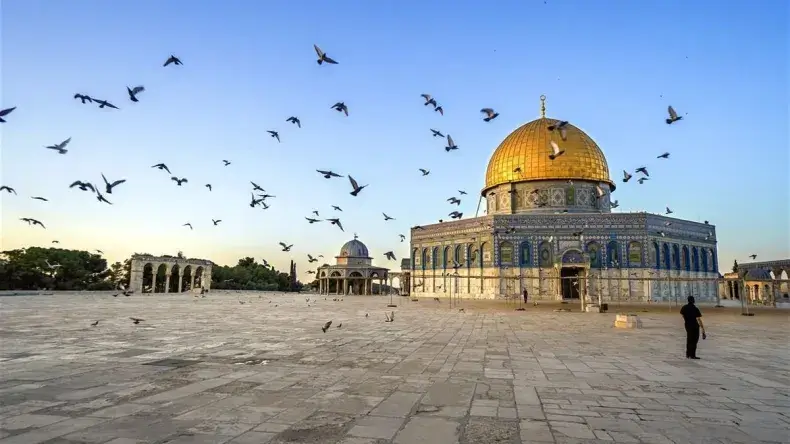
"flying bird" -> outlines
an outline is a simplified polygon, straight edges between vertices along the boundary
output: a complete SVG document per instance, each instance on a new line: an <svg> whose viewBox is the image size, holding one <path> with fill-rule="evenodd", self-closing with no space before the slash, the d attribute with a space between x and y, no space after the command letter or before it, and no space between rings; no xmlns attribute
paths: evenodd
<svg viewBox="0 0 790 444"><path fill-rule="evenodd" d="M78 93L76 94L75 94L73 98L75 99L79 99L80 100L83 105L87 102L93 103L93 99L90 96Z"/></svg>
<svg viewBox="0 0 790 444"><path fill-rule="evenodd" d="M383 220L387 221L391 220L395 220L395 218L389 216L385 213L382 213L382 215L383 215L385 219Z"/></svg>
<svg viewBox="0 0 790 444"><path fill-rule="evenodd" d="M660 159L662 159L660 158L667 159L670 157L670 153L668 152L666 152L662 154L656 157Z"/></svg>
<svg viewBox="0 0 790 444"><path fill-rule="evenodd" d="M167 171L168 174L172 174L168 167L163 163L161 163L151 166L151 168L158 168L158 169Z"/></svg>
<svg viewBox="0 0 790 444"><path fill-rule="evenodd" d="M100 254L104 254L104 252L102 250L99 249L95 250L95 251Z"/></svg>
<svg viewBox="0 0 790 444"><path fill-rule="evenodd" d="M115 181L111 183L107 180L103 173L101 174L105 184L105 190L107 194L112 194L112 189L116 186L126 182L126 179L123 179Z"/></svg>
<svg viewBox="0 0 790 444"><path fill-rule="evenodd" d="M175 176L173 176L172 175L171 180L177 182L178 187L179 186L182 186L182 183L188 183L188 182L187 178L182 178L180 179Z"/></svg>
<svg viewBox="0 0 790 444"><path fill-rule="evenodd" d="M312 257L312 255L311 254L307 254L308 258L308 262L311 263L316 262L319 260L316 258Z"/></svg>
<svg viewBox="0 0 790 444"><path fill-rule="evenodd" d="M83 191L87 191L89 189L93 192L97 192L94 186L90 183L77 180L70 185L69 188L78 187Z"/></svg>
<svg viewBox="0 0 790 444"><path fill-rule="evenodd" d="M601 187L599 186L601 185L596 185L595 190L596 188L596 197L599 198L603 197L605 194L605 193Z"/></svg>
<svg viewBox="0 0 790 444"><path fill-rule="evenodd" d="M673 212L667 205L665 213L666 214L668 215L673 213Z"/></svg>
<svg viewBox="0 0 790 444"><path fill-rule="evenodd" d="M462 190L458 190L458 191L460 195L464 195L468 194L466 192Z"/></svg>
<svg viewBox="0 0 790 444"><path fill-rule="evenodd" d="M90 324L93 327L97 326L99 324L99 320L96 321Z"/></svg>
<svg viewBox="0 0 790 444"><path fill-rule="evenodd" d="M316 53L318 57L317 61L318 65L322 65L323 63L334 64L338 64L338 62L331 58L327 56L327 54L322 51L318 46L314 44L314 48Z"/></svg>
<svg viewBox="0 0 790 444"><path fill-rule="evenodd" d="M250 207L254 207L253 208L260 203L264 202L263 201L263 199L255 199L255 197L253 193L251 191L251 198Z"/></svg>
<svg viewBox="0 0 790 444"><path fill-rule="evenodd" d="M5 191L7 191L9 194L12 193L16 195L17 194L14 188L7 186L0 186L0 192Z"/></svg>
<svg viewBox="0 0 790 444"><path fill-rule="evenodd" d="M359 186L357 182L354 178L349 175L348 177L350 181L351 187L352 185L353 191L349 193L353 196L357 196L361 190L368 186L368 185Z"/></svg>
<svg viewBox="0 0 790 444"><path fill-rule="evenodd" d="M0 123L6 123L6 120L2 119L16 109L16 107L11 107L13 108L9 108L1 110L0 111Z"/></svg>
<svg viewBox="0 0 790 444"><path fill-rule="evenodd" d="M255 183L251 181L250 182L253 186L253 190L256 190L261 192L265 192L265 190L260 187L260 186Z"/></svg>
<svg viewBox="0 0 790 444"><path fill-rule="evenodd" d="M93 99L99 106L100 109L107 107L108 108L119 109L118 107L109 102L105 100Z"/></svg>
<svg viewBox="0 0 790 444"><path fill-rule="evenodd" d="M424 106L433 105L435 109L437 107L437 103L436 101L431 95L427 94L421 94L421 95L425 100Z"/></svg>
<svg viewBox="0 0 790 444"><path fill-rule="evenodd" d="M642 177L638 179L638 183L641 184L642 184L646 181L650 179L647 177Z"/></svg>
<svg viewBox="0 0 790 444"><path fill-rule="evenodd" d="M339 219L337 218L333 218L329 219L326 219L326 220L331 222L332 225L336 225L342 230L340 231L344 231L344 229Z"/></svg>
<svg viewBox="0 0 790 444"><path fill-rule="evenodd" d="M48 199L47 199L43 197L37 196L33 196L32 199L39 200L41 201L48 202Z"/></svg>
<svg viewBox="0 0 790 444"><path fill-rule="evenodd" d="M332 208L336 211L342 211L340 212L344 211L338 206L336 206L332 205Z"/></svg>
<svg viewBox="0 0 790 444"><path fill-rule="evenodd" d="M285 243L281 242L278 244L282 246L282 251L285 252L289 252L291 249L293 245L294 244L286 245Z"/></svg>
<svg viewBox="0 0 790 444"><path fill-rule="evenodd" d="M433 137L440 137L444 138L445 137L440 131L432 129L429 130L432 132Z"/></svg>
<svg viewBox="0 0 790 444"><path fill-rule="evenodd" d="M683 119L683 117L682 116L678 116L676 112L672 106L668 106L668 112L669 116L670 117L665 120L667 124L671 124L675 122Z"/></svg>
<svg viewBox="0 0 790 444"><path fill-rule="evenodd" d="M347 107L344 102L338 102L330 108L334 109L339 112L343 112L346 116L350 115Z"/></svg>
<svg viewBox="0 0 790 444"><path fill-rule="evenodd" d="M129 88L127 85L127 90L130 100L134 102L138 102L139 101L136 96L138 94L146 90L143 86L137 86L133 88Z"/></svg>
<svg viewBox="0 0 790 444"><path fill-rule="evenodd" d="M753 254L749 256L752 260L755 260L757 256L756 254Z"/></svg>
<svg viewBox="0 0 790 444"><path fill-rule="evenodd" d="M566 152L560 148L557 143L552 140L550 143L552 149L552 153L548 156L552 160L554 160Z"/></svg>
<svg viewBox="0 0 790 444"><path fill-rule="evenodd" d="M436 106L434 110L435 112L439 112L443 117L443 108L440 104L440 106Z"/></svg>
<svg viewBox="0 0 790 444"><path fill-rule="evenodd" d="M35 219L29 218L21 218L20 220L27 222L28 224L33 226L38 225L39 225L43 228L46 229L46 228L43 223Z"/></svg>
<svg viewBox="0 0 790 444"><path fill-rule="evenodd" d="M228 166L232 163L230 161L226 160L223 159L222 161L224 164L224 166Z"/></svg>
<svg viewBox="0 0 790 444"><path fill-rule="evenodd" d="M133 317L128 318L134 322L132 323L136 325L144 321L144 319L137 318Z"/></svg>
<svg viewBox="0 0 790 444"><path fill-rule="evenodd" d="M305 217L306 220L311 224L318 222L321 220L312 218Z"/></svg>
<svg viewBox="0 0 790 444"><path fill-rule="evenodd" d="M53 264L49 263L47 259L45 259L45 262L48 268L51 269L56 269L62 266L60 265L62 264L55 263Z"/></svg>
<svg viewBox="0 0 790 444"><path fill-rule="evenodd" d="M615 208L619 207L619 202L618 200L614 200L616 201L610 202L610 204L611 208Z"/></svg>
<svg viewBox="0 0 790 444"><path fill-rule="evenodd" d="M646 168L647 167L640 167L635 170L636 172L644 174L645 176L649 176L649 174Z"/></svg>
<svg viewBox="0 0 790 444"><path fill-rule="evenodd" d="M499 116L499 113L497 113L491 108L484 108L479 111L487 116L483 119L485 122L489 122Z"/></svg>
<svg viewBox="0 0 790 444"><path fill-rule="evenodd" d="M623 170L623 182L625 183L627 182L633 177L632 174L628 173L627 171Z"/></svg>
<svg viewBox="0 0 790 444"><path fill-rule="evenodd" d="M447 138L447 145L444 149L448 152L452 150L456 150L459 148L458 147L454 142L451 136L448 133Z"/></svg>
<svg viewBox="0 0 790 444"><path fill-rule="evenodd" d="M333 177L345 177L331 171L319 170L315 170L318 172L323 175L324 178L329 179Z"/></svg>
<svg viewBox="0 0 790 444"><path fill-rule="evenodd" d="M460 199L453 197L450 198L446 200L452 204L460 205L461 201Z"/></svg>
<svg viewBox="0 0 790 444"><path fill-rule="evenodd" d="M453 219L460 219L463 215L463 213L462 212L454 211L449 214L449 216Z"/></svg>
<svg viewBox="0 0 790 444"><path fill-rule="evenodd" d="M557 130L559 133L562 140L565 141L567 140L567 133L566 126L568 125L568 121L558 121L552 124L547 127L548 131L553 131Z"/></svg>
<svg viewBox="0 0 790 444"><path fill-rule="evenodd" d="M426 175L430 174L430 171L425 169L420 168L419 170L422 174L424 176L428 176Z"/></svg>
<svg viewBox="0 0 790 444"><path fill-rule="evenodd" d="M206 184L205 187L206 187L210 190L208 191L212 191L212 185L210 184Z"/></svg>
<svg viewBox="0 0 790 444"><path fill-rule="evenodd" d="M223 221L221 220L216 220L212 219L213 225L216 226L221 222Z"/></svg>
<svg viewBox="0 0 790 444"><path fill-rule="evenodd" d="M299 129L300 127L301 129L301 124L300 119L294 116L292 116L287 119L286 120L286 121L297 125Z"/></svg>
<svg viewBox="0 0 790 444"><path fill-rule="evenodd" d="M318 216L316 217L320 216L318 211L317 210L313 210L312 213L316 215L314 216Z"/></svg>
<svg viewBox="0 0 790 444"><path fill-rule="evenodd" d="M64 148L70 143L71 139L71 136L65 140L57 144L46 146L47 149L57 150L59 154L66 154L68 150Z"/></svg>
<svg viewBox="0 0 790 444"><path fill-rule="evenodd" d="M112 203L105 198L97 189L96 191L97 197L96 195L97 201L102 202L112 205Z"/></svg>
<svg viewBox="0 0 790 444"><path fill-rule="evenodd" d="M385 257L389 260L396 260L396 258L393 252L391 251L389 251L385 253Z"/></svg>
<svg viewBox="0 0 790 444"><path fill-rule="evenodd" d="M182 64L181 60L174 55L171 55L166 61L163 65L165 67L171 64L178 65L182 65Z"/></svg>
<svg viewBox="0 0 790 444"><path fill-rule="evenodd" d="M331 319L330 321L326 322L322 328L321 328L324 333L329 329L332 324L332 323Z"/></svg>
<svg viewBox="0 0 790 444"><path fill-rule="evenodd" d="M191 229L189 230L193 230L193 227L191 223L188 222L182 225L183 226L187 226Z"/></svg>
<svg viewBox="0 0 790 444"><path fill-rule="evenodd" d="M401 234L397 235L400 237L401 242L403 242L405 239L405 235Z"/></svg>
<svg viewBox="0 0 790 444"><path fill-rule="evenodd" d="M272 137L277 139L279 144L280 141L281 142L279 135L280 134L276 131L267 130L267 131L271 136Z"/></svg>

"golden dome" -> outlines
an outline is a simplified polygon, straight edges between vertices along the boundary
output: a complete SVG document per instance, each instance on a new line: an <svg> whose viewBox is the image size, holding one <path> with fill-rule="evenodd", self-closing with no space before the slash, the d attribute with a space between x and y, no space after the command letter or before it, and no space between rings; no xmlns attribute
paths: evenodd
<svg viewBox="0 0 790 444"><path fill-rule="evenodd" d="M584 132L571 124L566 125L567 140L563 141L557 131L548 131L546 128L559 120L543 117L522 125L505 138L490 158L486 174L485 190L498 185L513 182L566 179L605 182L614 190L615 184L611 181L607 162L603 153L596 143ZM548 156L552 151L550 143L552 139L566 152L552 161ZM519 167L521 171L514 171Z"/></svg>

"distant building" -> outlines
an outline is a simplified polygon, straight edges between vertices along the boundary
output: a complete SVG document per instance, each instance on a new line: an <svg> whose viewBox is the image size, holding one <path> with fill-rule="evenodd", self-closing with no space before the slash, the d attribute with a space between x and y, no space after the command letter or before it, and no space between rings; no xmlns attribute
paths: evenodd
<svg viewBox="0 0 790 444"><path fill-rule="evenodd" d="M531 299L570 300L586 295L591 301L654 301L681 300L692 294L702 301L716 301L718 272L716 234L713 225L646 213L612 213L611 194L615 189L604 154L592 138L571 123L565 126L565 140L558 130L551 131L547 128L561 121L546 117L542 96L541 117L516 129L495 150L488 164L485 184L481 192L487 211L486 216L422 226L411 230L411 291L414 296L441 297L456 294L462 297L489 298L516 296L527 288ZM636 183L643 174L635 173L626 187L650 187L651 183ZM551 161L552 142L565 152Z"/></svg>
<svg viewBox="0 0 790 444"><path fill-rule="evenodd" d="M336 265L325 264L319 267L317 271L320 294L334 294L341 295L345 294L368 295L373 294L373 282L378 281L379 292L389 280L387 268L373 266L371 257L365 244L358 240L356 234L353 240L345 243L336 257Z"/></svg>

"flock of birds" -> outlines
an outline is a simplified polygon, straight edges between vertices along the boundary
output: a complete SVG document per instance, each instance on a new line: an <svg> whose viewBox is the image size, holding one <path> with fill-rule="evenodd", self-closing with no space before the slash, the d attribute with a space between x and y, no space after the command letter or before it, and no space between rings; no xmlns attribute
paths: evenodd
<svg viewBox="0 0 790 444"><path fill-rule="evenodd" d="M112 205L106 196L112 195L114 188L125 183L127 179L108 180L102 172L103 188L90 181L77 180L70 184L69 188L91 193L101 203ZM545 155L552 161L564 156L565 150L561 143L567 140L567 129L568 121L552 121L545 130L559 135L558 141L550 140L550 150ZM270 207L268 199L276 197L251 180L251 186L249 207L259 207L265 210ZM72 97L82 104L95 104L100 109L110 109L119 110L120 108L106 99L99 99L88 94L78 93ZM646 165L635 169L633 173L623 170L622 182L627 183L638 174L637 182L642 185L651 178ZM188 177L174 175L165 163L158 163L151 166L168 174L172 182L179 187L189 183ZM321 219L318 211L313 211L313 216L304 218L310 224L326 221L345 232L340 216ZM446 139L445 151L449 153L460 148L450 134L431 128L431 136ZM423 104L443 117L445 109L431 94L425 93L420 95L424 100ZM317 65L337 65L338 61L330 57L318 46L314 44ZM128 100L135 103L140 102L140 95L145 92L145 86L126 87ZM45 147L62 155L67 155L71 137L62 141ZM358 196L369 184L361 185L355 178L348 174L351 196ZM484 122L490 122L497 118L500 114L490 107L480 109ZM673 124L683 119L670 105L667 110L668 116L665 120L666 124ZM349 117L349 107L342 101L334 104L329 108ZM182 60L172 54L163 62L163 67L176 66L183 66ZM330 170L315 170L326 180L346 177ZM452 196L447 199L450 205L461 206L461 196L468 194L462 190L458 190L458 196ZM6 119L18 108L12 107L0 110L0 123L6 123ZM42 221L31 217L24 217L20 220L32 226L46 227ZM290 116L285 120L301 129L301 120L296 116ZM462 212L455 210L447 214L452 220L464 217ZM16 189L7 185L1 185L0 190L17 195ZM598 198L609 198L608 194L598 185L596 192ZM279 242L283 252L290 252L293 245L285 242ZM281 143L280 132L269 129L268 134ZM395 254L390 250L383 254L389 260L396 260ZM421 175L427 177L430 173L430 169L419 168ZM656 157L659 159L669 159L670 153L666 152ZM392 216L382 213L385 222L395 220ZM188 221L182 225L193 231L194 225ZM215 227L221 223L222 219L210 219ZM338 206L332 205L333 211L337 213L344 211ZM617 208L620 203L616 200L610 203L612 208ZM48 201L42 196L31 196L35 200ZM228 159L222 159L224 166L232 165ZM314 262L318 259L308 254L309 262ZM212 184L206 183L205 188L212 192ZM399 234L400 241L404 243L406 236ZM667 206L665 214L672 214L671 209ZM521 173L521 167L517 167L514 172ZM423 228L416 225L414 229Z"/></svg>

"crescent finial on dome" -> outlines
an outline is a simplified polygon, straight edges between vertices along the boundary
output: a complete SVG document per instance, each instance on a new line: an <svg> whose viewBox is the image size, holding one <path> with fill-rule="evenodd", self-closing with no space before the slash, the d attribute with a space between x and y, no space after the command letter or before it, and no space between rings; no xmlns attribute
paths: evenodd
<svg viewBox="0 0 790 444"><path fill-rule="evenodd" d="M545 95L541 95L540 97L541 103L541 118L545 118L546 116L546 109L545 105L546 97Z"/></svg>

